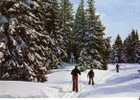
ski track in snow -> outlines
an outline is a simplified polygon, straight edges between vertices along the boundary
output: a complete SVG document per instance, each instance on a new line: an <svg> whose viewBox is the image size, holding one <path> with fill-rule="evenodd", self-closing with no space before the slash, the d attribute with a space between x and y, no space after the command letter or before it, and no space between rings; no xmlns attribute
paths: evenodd
<svg viewBox="0 0 140 100"><path fill-rule="evenodd" d="M140 76L137 70L140 69L140 65L136 64L135 65L131 65L121 64L120 73L116 73L115 70L115 65L109 65L109 70L107 71L101 71L100 74L103 74L101 75L98 74L100 73L95 70L95 84L94 86L90 86L87 84L88 82L86 78L87 78L86 76L87 72L83 72L79 82L80 86L78 87L80 88L78 93L72 92L71 89L72 85L70 77L67 80L68 81L62 81L62 85L61 82L58 82L59 85L56 86L60 87L60 86L62 87L58 89L61 90L58 92L62 93L62 98L66 98L85 97L93 97L108 96L119 95L120 93L120 96L125 96L125 92L127 95L127 91L128 91L128 96L131 96L130 94L132 93L133 94L132 96L136 96L140 95L140 93L134 93L138 90L133 86L140 86L139 84L140 82ZM54 71L54 73L56 72L60 73L62 72L66 74L66 73L70 76L70 72L74 66L70 65L65 68L66 69ZM64 77L67 77L67 75L65 76L64 74ZM97 72L97 76L96 74ZM62 75L61 77L63 77ZM50 79L51 81L51 78Z"/></svg>
<svg viewBox="0 0 140 100"><path fill-rule="evenodd" d="M120 64L120 73L116 73L115 70L115 65L110 64L108 65L109 69L107 71L99 70L94 70L95 74L95 85L93 86L88 85L87 75L88 71L82 72L80 77L79 78L79 91L78 93L72 92L72 84L71 71L74 67L74 65L66 64L63 65L66 66L62 69L58 69L52 70L50 74L48 74L48 81L44 83L25 82L17 81L0 81L0 97L2 98L7 97L12 98L23 97L25 98L30 97L34 98L39 97L58 98L84 98L89 97L87 98L94 97L139 97L140 95L140 75L137 70L139 70L140 69L140 65L136 64Z"/></svg>

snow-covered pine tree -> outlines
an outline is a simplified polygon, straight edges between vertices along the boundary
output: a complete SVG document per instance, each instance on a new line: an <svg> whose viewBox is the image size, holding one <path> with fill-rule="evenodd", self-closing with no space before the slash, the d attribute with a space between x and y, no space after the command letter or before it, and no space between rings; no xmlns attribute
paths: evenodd
<svg viewBox="0 0 140 100"><path fill-rule="evenodd" d="M139 58L139 47L140 49L139 39L138 32L134 30L132 30L131 34L126 38L124 42L124 46L125 58L127 59L127 63L137 63Z"/></svg>
<svg viewBox="0 0 140 100"><path fill-rule="evenodd" d="M140 65L140 40L137 46L136 53L136 63L139 63Z"/></svg>
<svg viewBox="0 0 140 100"><path fill-rule="evenodd" d="M99 19L99 15L98 17L95 13L94 0L88 0L88 7L86 15L87 19L87 30L86 35L85 33L83 37L84 41L83 44L84 44L80 54L80 58L79 58L81 63L88 68L90 67L102 69L107 69L107 65L109 54L109 49L108 47L110 46L109 39L105 39L104 37L104 33L105 27L102 26L104 25L102 25L100 20Z"/></svg>
<svg viewBox="0 0 140 100"><path fill-rule="evenodd" d="M69 61L70 59L70 58L72 51L72 40L73 42L72 35L73 30L72 32L74 18L73 14L73 10L71 2L68 0L60 0L60 12L62 27L62 29L64 41L65 50L67 53L67 58L66 56L65 61Z"/></svg>
<svg viewBox="0 0 140 100"><path fill-rule="evenodd" d="M106 64L110 63L110 55L112 50L111 43L111 37L108 37L106 38L104 44L105 42L105 51L104 56L105 54L105 60Z"/></svg>
<svg viewBox="0 0 140 100"><path fill-rule="evenodd" d="M41 34L41 21L37 14L33 13L37 11L39 15L39 13L37 5L35 5L34 4L34 8L30 8L24 1L18 0L10 0L8 1L1 1L1 4L4 5L3 9L1 9L1 14L7 18L9 22L8 23L7 27L5 27L5 29L4 33L7 39L6 45L7 49L6 53L5 54L5 59L1 64L2 70L3 68L1 79L16 80L41 81L45 81L46 79L46 74L47 70L45 66L45 53L42 47L44 46L41 44L46 37L44 34L44 37L42 32ZM37 4L37 2L33 2L35 3Z"/></svg>
<svg viewBox="0 0 140 100"><path fill-rule="evenodd" d="M82 42L84 42L83 38L86 31L86 22L87 24L85 16L84 4L84 0L81 0L80 4L77 10L75 17L73 29L73 38L72 36L73 40L73 51L76 59L78 62L78 60L80 53L81 50L84 43Z"/></svg>
<svg viewBox="0 0 140 100"><path fill-rule="evenodd" d="M123 52L123 43L121 38L119 34L118 35L116 39L114 45L113 43L112 52L112 58L111 56L112 60L112 63L120 63L124 62L122 58Z"/></svg>
<svg viewBox="0 0 140 100"><path fill-rule="evenodd" d="M57 39L53 38L53 35L55 35L60 32L58 31L56 32L55 28L50 26L46 26L46 22L50 21L50 18L52 23L51 25L56 25L57 21L53 22L54 19L50 17L49 18L50 14L54 14L53 10L54 10L52 1L40 0L33 1L33 0L27 1L29 0L8 0L6 1L0 1L0 11L1 17L4 16L3 18L7 20L6 23L2 23L1 26L2 41L0 41L1 45L1 47L0 51L2 55L1 57L0 66L1 73L0 74L0 79L9 80L19 80L34 81L38 81L42 82L46 81L47 77L46 78L47 70L48 69L53 67L51 66L55 66L60 62L59 58L61 54L61 49L60 45L57 45L61 42L59 40L61 36L60 34L58 38L57 36ZM54 28L55 32L49 31L53 29L50 28ZM48 7L51 9L46 9Z"/></svg>
<svg viewBox="0 0 140 100"><path fill-rule="evenodd" d="M136 54L136 57L135 62L140 64L140 43L139 34L137 30L136 32L136 47L135 45L136 51L135 50Z"/></svg>
<svg viewBox="0 0 140 100"><path fill-rule="evenodd" d="M45 11L46 15L45 13L46 18L44 18L45 29L49 34L50 38L51 36L51 40L53 43L53 45L49 46L51 48L53 55L51 55L50 59L53 61L48 64L50 65L49 69L53 68L57 68L57 65L60 64L61 64L63 58L65 58L67 54L66 54L64 42L64 36L62 26L60 12L61 12L59 7L58 2L57 0L42 0L44 1L44 5L46 5L44 9L45 9Z"/></svg>
<svg viewBox="0 0 140 100"><path fill-rule="evenodd" d="M130 37L129 35L128 37L126 37L123 43L123 52L124 58L122 59L126 62L124 63L128 63L129 56L128 58L129 54L128 53L129 49L128 51L129 47Z"/></svg>
<svg viewBox="0 0 140 100"><path fill-rule="evenodd" d="M131 44L132 56L132 60L131 58L132 63L137 63L137 58L138 60L137 56L139 51L140 44L139 43L139 39L138 32L134 30L131 32L131 40L130 44L131 42L130 46Z"/></svg>

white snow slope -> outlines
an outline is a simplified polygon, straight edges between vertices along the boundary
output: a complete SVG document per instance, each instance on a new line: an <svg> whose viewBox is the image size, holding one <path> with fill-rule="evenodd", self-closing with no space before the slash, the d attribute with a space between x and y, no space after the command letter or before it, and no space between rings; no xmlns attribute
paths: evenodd
<svg viewBox="0 0 140 100"><path fill-rule="evenodd" d="M88 71L82 73L79 80L79 91L78 93L72 92L71 88L72 88L71 84L72 82L70 73L74 66L73 65L65 64L65 68L63 69L59 69L55 70L54 69L52 73L48 75L48 81L45 83L24 82L18 81L0 81L0 97L5 97L3 98L12 97L16 98L18 97L22 97L26 98L31 97L37 97L64 98L75 98L80 97L78 98L95 97L139 97L140 95L140 75L137 70L140 70L140 65L136 64L120 64L120 73L116 73L115 70L115 65L107 65L109 66L109 70L107 71L98 70L94 70L95 72L95 86L90 86L88 85L87 74Z"/></svg>

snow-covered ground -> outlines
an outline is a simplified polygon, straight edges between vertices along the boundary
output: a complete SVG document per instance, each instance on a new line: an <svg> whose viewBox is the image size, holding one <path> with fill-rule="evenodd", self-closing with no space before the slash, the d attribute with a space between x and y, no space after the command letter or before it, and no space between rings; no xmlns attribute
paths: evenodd
<svg viewBox="0 0 140 100"><path fill-rule="evenodd" d="M120 73L116 73L115 70L115 65L107 65L109 66L109 70L107 71L98 70L94 70L95 72L95 86L90 86L88 85L87 74L88 71L84 72L83 71L79 81L80 83L79 89L80 88L79 92L77 93L72 92L71 89L72 88L71 83L72 83L70 71L75 67L73 65L65 64L63 69L52 70L54 71L52 73L48 75L48 82L44 83L39 83L15 81L0 81L0 97L52 97L50 98L59 97L64 98L69 97L67 98L76 97L82 98L89 97L135 97L139 97L140 95L140 74L136 71L139 70L140 70L140 65L136 64L120 64Z"/></svg>

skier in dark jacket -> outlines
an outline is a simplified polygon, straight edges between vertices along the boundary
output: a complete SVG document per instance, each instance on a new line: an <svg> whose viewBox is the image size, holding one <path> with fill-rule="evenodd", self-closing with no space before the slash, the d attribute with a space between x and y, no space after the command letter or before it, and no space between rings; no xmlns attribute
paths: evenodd
<svg viewBox="0 0 140 100"><path fill-rule="evenodd" d="M78 66L74 66L76 67L72 70L71 74L72 76L73 85L72 90L76 92L78 92L78 75L81 75L81 73L79 69L78 70Z"/></svg>
<svg viewBox="0 0 140 100"><path fill-rule="evenodd" d="M116 72L119 73L119 67L120 67L118 63L116 66Z"/></svg>
<svg viewBox="0 0 140 100"><path fill-rule="evenodd" d="M94 72L92 67L88 73L88 75L87 75L89 79L89 83L87 84L91 85L90 84L94 85Z"/></svg>

